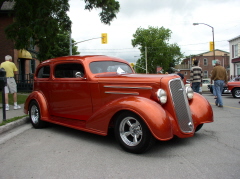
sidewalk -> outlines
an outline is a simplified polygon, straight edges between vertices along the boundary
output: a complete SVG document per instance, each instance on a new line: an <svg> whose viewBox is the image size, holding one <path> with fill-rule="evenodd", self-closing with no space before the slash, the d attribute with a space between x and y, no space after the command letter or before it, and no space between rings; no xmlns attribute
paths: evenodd
<svg viewBox="0 0 240 179"><path fill-rule="evenodd" d="M14 121L3 126L0 126L0 134L6 131L11 130L11 129L23 124L27 122L28 121L28 117L23 117L23 118L16 121ZM6 111L6 120L11 119L15 117L23 116L26 115L23 111L24 104L20 104L21 108L22 109L15 110L13 109L13 105L10 105L10 107L9 111ZM3 117L3 109L1 108L0 111L0 119L1 119L0 121L2 121ZM2 104L0 104L1 107L2 107Z"/></svg>

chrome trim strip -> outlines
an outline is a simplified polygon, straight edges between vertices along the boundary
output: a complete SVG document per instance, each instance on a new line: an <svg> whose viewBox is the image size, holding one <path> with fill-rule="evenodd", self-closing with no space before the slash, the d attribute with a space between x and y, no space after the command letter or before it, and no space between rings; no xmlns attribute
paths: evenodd
<svg viewBox="0 0 240 179"><path fill-rule="evenodd" d="M119 92L109 91L104 92L107 94L121 94L134 95L139 95L139 93L123 92Z"/></svg>
<svg viewBox="0 0 240 179"><path fill-rule="evenodd" d="M119 88L132 89L152 89L152 87L138 87L134 86L136 87L132 87L118 86L103 86L106 88Z"/></svg>

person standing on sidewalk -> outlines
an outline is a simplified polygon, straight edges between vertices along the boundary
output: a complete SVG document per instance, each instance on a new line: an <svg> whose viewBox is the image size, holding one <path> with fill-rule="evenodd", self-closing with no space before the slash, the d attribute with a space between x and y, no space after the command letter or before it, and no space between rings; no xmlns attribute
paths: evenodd
<svg viewBox="0 0 240 179"><path fill-rule="evenodd" d="M203 75L202 68L198 66L198 60L194 60L194 65L191 69L190 74L190 85L192 88L194 92L200 93L200 88L202 85L202 81Z"/></svg>
<svg viewBox="0 0 240 179"><path fill-rule="evenodd" d="M227 83L227 74L226 69L222 66L220 65L220 61L218 60L216 60L216 65L213 69L211 75L211 80L215 81L214 82L214 84L216 95L217 97L215 102L216 106L221 107L223 107L222 95L222 91L225 83Z"/></svg>
<svg viewBox="0 0 240 179"><path fill-rule="evenodd" d="M9 103L8 96L9 92L13 94L14 108L15 109L19 109L22 107L17 104L17 86L15 81L14 76L18 70L16 66L12 61L12 57L10 55L6 55L8 56L5 56L5 62L1 63L0 67L5 69L6 73L7 83L5 87L5 100L6 106L5 108L7 112L9 109Z"/></svg>

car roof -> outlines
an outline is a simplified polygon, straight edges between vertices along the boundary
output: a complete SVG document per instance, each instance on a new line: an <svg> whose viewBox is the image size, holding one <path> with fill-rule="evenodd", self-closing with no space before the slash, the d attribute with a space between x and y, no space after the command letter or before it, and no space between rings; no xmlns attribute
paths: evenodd
<svg viewBox="0 0 240 179"><path fill-rule="evenodd" d="M95 61L118 61L126 63L128 63L127 61L119 58L106 56L102 55L87 55L83 56L78 55L74 56L66 56L60 57L49 59L45 61L42 62L42 64L48 63L52 63L62 61L67 61L65 60L69 61L76 60L85 61L89 63Z"/></svg>

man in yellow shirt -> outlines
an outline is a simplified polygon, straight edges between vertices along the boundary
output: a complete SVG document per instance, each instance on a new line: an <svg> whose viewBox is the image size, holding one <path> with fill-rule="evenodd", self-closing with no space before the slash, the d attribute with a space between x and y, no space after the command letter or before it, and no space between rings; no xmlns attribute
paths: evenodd
<svg viewBox="0 0 240 179"><path fill-rule="evenodd" d="M13 94L14 105L14 109L19 109L22 107L17 104L17 86L15 81L14 76L18 70L16 66L12 61L12 57L10 55L6 55L8 56L5 56L5 62L1 63L0 68L4 68L6 72L7 84L5 87L5 99L6 105L5 107L7 112L9 109L8 96L9 92Z"/></svg>

